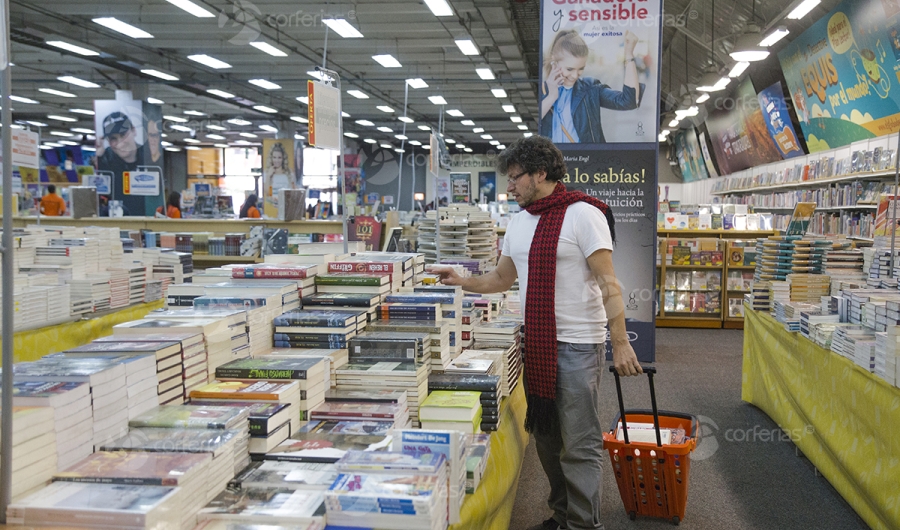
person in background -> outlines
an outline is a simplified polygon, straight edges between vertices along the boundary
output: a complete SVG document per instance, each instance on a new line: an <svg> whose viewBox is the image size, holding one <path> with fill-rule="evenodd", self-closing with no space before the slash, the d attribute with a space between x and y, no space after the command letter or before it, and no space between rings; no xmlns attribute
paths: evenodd
<svg viewBox="0 0 900 530"><path fill-rule="evenodd" d="M40 205L41 214L48 216L63 216L66 212L66 205L64 200L60 196L56 195L56 186L51 184L47 187L48 193L41 198Z"/></svg>
<svg viewBox="0 0 900 530"><path fill-rule="evenodd" d="M258 198L256 194L250 194L241 207L239 212L239 216L241 219L248 218L255 219L262 218L257 205Z"/></svg>
<svg viewBox="0 0 900 530"><path fill-rule="evenodd" d="M179 219L182 218L180 206L180 193L173 191L168 194L168 201L166 207L166 212L165 214L167 218ZM161 214L162 212L162 207L158 207L157 212Z"/></svg>

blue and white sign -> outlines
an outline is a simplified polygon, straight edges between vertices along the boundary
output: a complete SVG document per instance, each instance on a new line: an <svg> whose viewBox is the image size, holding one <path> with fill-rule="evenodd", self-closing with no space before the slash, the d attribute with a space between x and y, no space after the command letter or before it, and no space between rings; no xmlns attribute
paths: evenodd
<svg viewBox="0 0 900 530"><path fill-rule="evenodd" d="M98 195L111 195L111 178L107 175L85 175L83 178L83 186L94 186Z"/></svg>
<svg viewBox="0 0 900 530"><path fill-rule="evenodd" d="M129 195L152 196L157 196L161 194L160 187L160 172L151 172L133 171L131 172L123 172L124 194Z"/></svg>

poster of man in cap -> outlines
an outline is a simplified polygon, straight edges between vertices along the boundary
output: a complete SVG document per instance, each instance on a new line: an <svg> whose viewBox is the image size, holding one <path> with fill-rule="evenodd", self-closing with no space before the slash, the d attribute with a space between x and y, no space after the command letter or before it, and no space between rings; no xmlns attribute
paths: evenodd
<svg viewBox="0 0 900 530"><path fill-rule="evenodd" d="M144 102L128 99L95 101L95 123L97 142L97 154L96 163L98 171L111 171L114 176L112 180L112 199L122 201L125 215L136 216L151 215L158 204L159 198L124 194L123 172L137 171L139 167L157 166L161 172L163 164L160 149L151 149L154 141L159 145L160 139L161 107ZM155 133L156 138L151 138L148 134L148 124L150 132Z"/></svg>

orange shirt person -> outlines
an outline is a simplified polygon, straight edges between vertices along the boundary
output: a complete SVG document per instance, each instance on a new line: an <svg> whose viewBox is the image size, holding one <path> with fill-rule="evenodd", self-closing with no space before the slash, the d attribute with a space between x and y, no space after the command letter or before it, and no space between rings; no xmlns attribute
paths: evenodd
<svg viewBox="0 0 900 530"><path fill-rule="evenodd" d="M247 198L244 204L240 207L239 218L245 218L258 219L262 217L257 206L258 197L254 194L250 194Z"/></svg>
<svg viewBox="0 0 900 530"><path fill-rule="evenodd" d="M60 196L56 195L56 189L55 185L48 185L48 194L42 197L40 203L40 208L41 214L48 216L61 216L65 214L66 210L66 205L64 200Z"/></svg>
<svg viewBox="0 0 900 530"><path fill-rule="evenodd" d="M168 202L166 206L166 218L181 219L182 217L180 207L180 193L172 191L168 197ZM162 214L162 207L158 207L157 212Z"/></svg>

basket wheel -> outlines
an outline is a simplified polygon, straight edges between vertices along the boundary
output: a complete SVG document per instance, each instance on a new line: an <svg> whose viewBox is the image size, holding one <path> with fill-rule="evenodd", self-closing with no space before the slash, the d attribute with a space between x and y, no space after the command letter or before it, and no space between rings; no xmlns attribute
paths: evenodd
<svg viewBox="0 0 900 530"><path fill-rule="evenodd" d="M628 513L629 519L633 521L636 520L636 512L634 511L632 511Z"/></svg>
<svg viewBox="0 0 900 530"><path fill-rule="evenodd" d="M677 516L673 516L672 521L673 525L677 526L680 525L680 518Z"/></svg>

